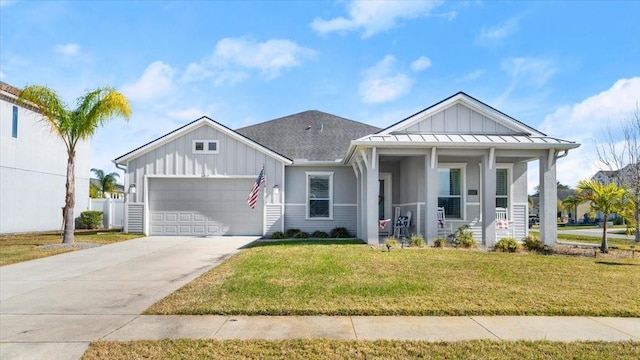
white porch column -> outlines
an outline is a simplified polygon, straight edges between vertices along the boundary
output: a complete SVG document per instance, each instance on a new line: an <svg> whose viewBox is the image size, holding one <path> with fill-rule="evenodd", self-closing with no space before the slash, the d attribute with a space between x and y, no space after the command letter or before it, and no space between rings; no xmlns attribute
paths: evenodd
<svg viewBox="0 0 640 360"><path fill-rule="evenodd" d="M351 163L356 179L356 237L361 237L361 207L362 209L361 202L361 186L360 182L361 180L361 176L358 169L356 163Z"/></svg>
<svg viewBox="0 0 640 360"><path fill-rule="evenodd" d="M377 163L374 167L374 162L377 162L377 157L369 156L369 160L365 159L366 167L366 186L365 184L366 202L365 206L366 210L366 221L365 225L367 242L375 245L379 244L378 205L379 189L379 176L377 168L378 168ZM375 155L370 152L369 155Z"/></svg>
<svg viewBox="0 0 640 360"><path fill-rule="evenodd" d="M539 188L540 192L539 201L540 233L541 239L545 245L554 245L557 239L557 193L556 166L555 149L550 149L549 154L539 158L539 169L540 179Z"/></svg>
<svg viewBox="0 0 640 360"><path fill-rule="evenodd" d="M366 170L365 166L359 158L356 163L359 170L360 175L358 183L359 186L358 191L358 205L359 209L358 214L358 220L359 232L358 237L364 240L367 240L365 221L367 210L366 212L365 190Z"/></svg>
<svg viewBox="0 0 640 360"><path fill-rule="evenodd" d="M483 241L486 246L491 247L495 245L496 241L495 215L496 201L496 179L495 156L495 151L492 149L486 151L482 158L482 194L481 198L482 236Z"/></svg>
<svg viewBox="0 0 640 360"><path fill-rule="evenodd" d="M438 166L438 158L436 148L432 148L425 156L425 212L424 216L425 230L424 238L427 243L432 244L438 235L437 210L439 189Z"/></svg>

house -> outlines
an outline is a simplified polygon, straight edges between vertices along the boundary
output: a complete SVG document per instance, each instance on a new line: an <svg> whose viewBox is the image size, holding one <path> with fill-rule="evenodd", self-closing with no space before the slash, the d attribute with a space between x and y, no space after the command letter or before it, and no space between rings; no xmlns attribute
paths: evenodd
<svg viewBox="0 0 640 360"><path fill-rule="evenodd" d="M591 177L591 180L597 181L605 185L614 182L620 185L627 185L636 184L640 182L640 162L635 164L628 164L621 169L617 170L601 170L599 171Z"/></svg>
<svg viewBox="0 0 640 360"><path fill-rule="evenodd" d="M48 127L42 123L38 109L31 106L19 104L17 100L20 89L0 81L0 233L12 233L60 230L62 225L62 208L64 204L67 162L67 151L61 139L50 133ZM90 144L86 141L77 145L75 168L76 206L73 212L77 215L87 207L86 195L89 191L89 167Z"/></svg>
<svg viewBox="0 0 640 360"><path fill-rule="evenodd" d="M114 186L113 192L105 192L104 194L104 198L119 199L124 199L124 186L116 183ZM99 199L103 197L102 191L100 190L102 185L99 179L95 178L90 178L90 187L96 188L96 194Z"/></svg>
<svg viewBox="0 0 640 360"><path fill-rule="evenodd" d="M548 244L556 241L556 161L580 144L550 137L461 92L383 129L317 111L309 111L234 130L206 117L201 118L117 158L114 162L125 170L125 189L136 189L128 197L125 231L154 235L264 235L295 227L308 232L343 227L372 244L378 244L380 235L392 233L393 221L380 229L380 220L411 212L410 230L432 241L444 231L437 219L437 207L444 207L449 231L469 223L480 242L489 246L494 244L501 230L496 224L496 207L507 208L509 235L521 238L528 232L527 163L539 159L540 181L541 236ZM247 196L262 168L266 176L266 184L255 209L248 207Z"/></svg>

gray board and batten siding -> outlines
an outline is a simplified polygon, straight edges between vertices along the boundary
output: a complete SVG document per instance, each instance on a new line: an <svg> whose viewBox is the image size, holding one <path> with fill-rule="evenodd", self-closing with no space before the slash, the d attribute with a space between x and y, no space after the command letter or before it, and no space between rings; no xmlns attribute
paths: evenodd
<svg viewBox="0 0 640 360"><path fill-rule="evenodd" d="M268 209L269 219L265 223L264 208L275 201L273 187L284 188L284 158L265 149L245 138L209 120L173 138L163 138L161 142L153 144L136 156L127 160L128 182L136 184L136 192L130 199L132 207L142 203L146 216L141 217L146 223L142 226L130 216L129 231L142 227L147 234L154 235L262 235L265 229L282 228L282 206ZM267 182L259 193L257 206L252 210L247 203L247 197L263 166ZM217 141L217 153L194 154L193 147L194 140L208 140Z"/></svg>
<svg viewBox="0 0 640 360"><path fill-rule="evenodd" d="M288 229L292 228L311 233L317 230L328 232L337 227L345 227L351 234L356 234L357 230L357 183L352 167L348 166L337 165L335 166L294 166L286 167L285 172L287 188L287 196L285 206L284 228ZM307 181L306 172L325 172L333 174L333 217L329 219L308 219L307 214L307 206L306 191Z"/></svg>

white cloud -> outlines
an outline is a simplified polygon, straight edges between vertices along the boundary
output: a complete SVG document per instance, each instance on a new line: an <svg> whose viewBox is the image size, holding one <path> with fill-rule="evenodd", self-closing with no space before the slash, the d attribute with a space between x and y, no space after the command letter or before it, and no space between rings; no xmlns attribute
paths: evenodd
<svg viewBox="0 0 640 360"><path fill-rule="evenodd" d="M555 74L557 70L551 61L543 59L519 57L515 58L508 58L502 61L501 66L502 70L509 74L512 78L517 80L522 83L535 86L541 86L548 82Z"/></svg>
<svg viewBox="0 0 640 360"><path fill-rule="evenodd" d="M169 94L173 88L173 78L176 71L170 66L160 61L157 61L150 64L138 80L134 83L126 85L122 88L122 92L129 98L132 100L142 100L142 101L155 99Z"/></svg>
<svg viewBox="0 0 640 360"><path fill-rule="evenodd" d="M640 77L617 80L609 89L608 89L574 104L566 105L559 108L554 112L546 116L539 130L551 136L581 143L579 148L571 151L568 157L560 160L557 166L558 180L564 184L575 186L579 180L590 178L597 171L601 169L595 151L595 145L597 141L607 141L603 137L607 132L608 127L615 129L620 120L631 116L633 110L640 100ZM536 166L529 174L529 181L535 186L538 182L538 170Z"/></svg>
<svg viewBox="0 0 640 360"><path fill-rule="evenodd" d="M480 33L477 38L477 42L484 45L494 44L507 37L517 31L519 26L519 18L515 17L510 19L503 23L497 26L489 28L482 28Z"/></svg>
<svg viewBox="0 0 640 360"><path fill-rule="evenodd" d="M361 98L364 103L380 103L394 100L408 93L415 80L404 74L399 72L395 69L397 61L393 55L387 55L381 61L365 71L363 80L359 86L359 91Z"/></svg>
<svg viewBox="0 0 640 360"><path fill-rule="evenodd" d="M301 66L303 60L314 58L316 54L314 50L303 47L289 40L283 39L272 39L261 43L241 38L225 38L218 41L212 54L199 63L191 63L183 76L183 81L195 81L213 77L217 86L225 83L233 85L248 78L251 70L258 70L264 78L269 80L279 77L285 69Z"/></svg>
<svg viewBox="0 0 640 360"><path fill-rule="evenodd" d="M69 44L57 44L54 48L55 53L59 53L64 55L69 56L77 54L80 48L80 44L71 43L67 43Z"/></svg>
<svg viewBox="0 0 640 360"><path fill-rule="evenodd" d="M455 79L456 82L466 82L473 81L477 79L486 73L486 70L482 69L478 69L471 72L460 77Z"/></svg>
<svg viewBox="0 0 640 360"><path fill-rule="evenodd" d="M422 56L417 59L411 63L411 69L415 72L419 72L428 68L432 65L431 61L428 57L424 56Z"/></svg>
<svg viewBox="0 0 640 360"><path fill-rule="evenodd" d="M339 17L328 20L315 18L310 26L317 32L321 34L326 34L332 32L362 31L362 38L368 38L376 34L396 27L399 20L404 19L410 19L429 16L434 9L440 5L443 1L427 1L422 0L418 1L353 1L348 4L348 17Z"/></svg>
<svg viewBox="0 0 640 360"><path fill-rule="evenodd" d="M7 7L17 2L17 0L0 0L0 7Z"/></svg>

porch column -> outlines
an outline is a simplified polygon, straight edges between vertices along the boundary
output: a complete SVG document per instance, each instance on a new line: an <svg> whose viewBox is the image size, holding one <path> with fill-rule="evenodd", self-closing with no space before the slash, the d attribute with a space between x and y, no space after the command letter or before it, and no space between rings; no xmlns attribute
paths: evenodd
<svg viewBox="0 0 640 360"><path fill-rule="evenodd" d="M490 149L483 154L482 161L482 195L481 199L482 235L482 240L487 247L493 247L496 242L495 213L496 203L496 178L495 157L495 153L494 149Z"/></svg>
<svg viewBox="0 0 640 360"><path fill-rule="evenodd" d="M366 202L365 206L366 210L366 221L365 225L367 242L370 244L379 245L378 207L379 187L379 179L377 159L371 151L367 151L369 159L365 158L366 168L366 182L365 186L366 190Z"/></svg>
<svg viewBox="0 0 640 360"><path fill-rule="evenodd" d="M539 170L540 178L539 189L540 191L539 198L540 236L545 245L554 245L557 239L557 191L556 166L555 149L550 149L549 154L539 158Z"/></svg>
<svg viewBox="0 0 640 360"><path fill-rule="evenodd" d="M439 186L438 169L438 158L436 148L432 148L425 156L425 173L424 177L425 181L425 212L424 217L425 231L424 238L427 243L432 244L438 235L437 211L438 203Z"/></svg>
<svg viewBox="0 0 640 360"><path fill-rule="evenodd" d="M360 182L361 180L361 176L358 169L356 163L351 163L355 175L356 181L356 237L362 237L361 230L361 207L362 209L361 202L361 186Z"/></svg>
<svg viewBox="0 0 640 360"><path fill-rule="evenodd" d="M358 191L358 220L359 232L358 237L364 240L368 239L367 238L366 229L365 223L367 210L366 207L365 180L366 182L366 167L359 158L356 163L359 171L360 176L358 183L359 186Z"/></svg>

